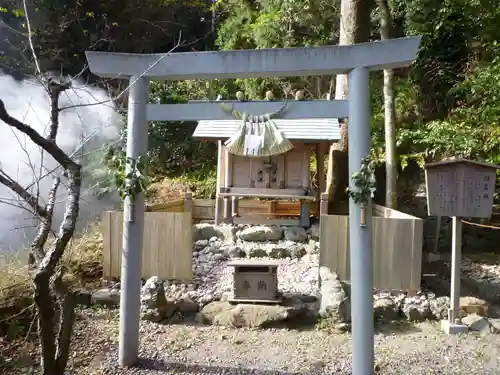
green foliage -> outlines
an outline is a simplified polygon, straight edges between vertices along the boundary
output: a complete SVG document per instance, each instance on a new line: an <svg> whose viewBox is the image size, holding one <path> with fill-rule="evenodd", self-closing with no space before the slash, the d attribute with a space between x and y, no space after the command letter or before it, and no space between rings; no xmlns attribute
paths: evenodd
<svg viewBox="0 0 500 375"><path fill-rule="evenodd" d="M500 10L497 5L486 0L448 0L444 1L430 0L392 0L390 4L397 36L418 34L423 36L418 59L408 72L396 72L395 90L396 94L397 132L397 143L401 166L405 168L410 162L415 162L421 167L428 161L450 156L455 156L491 162L498 164L500 147L498 118L499 56L500 29L496 26L500 21ZM383 161L384 151L384 111L381 75L371 74L371 85L373 118L372 127L373 151L378 161Z"/></svg>
<svg viewBox="0 0 500 375"><path fill-rule="evenodd" d="M216 45L222 50L314 46L336 43L338 38L340 0L261 0L250 2L243 0L227 0L219 2L220 13L227 15L218 26ZM294 84L300 87L307 87L311 95L318 96L318 91L325 95L328 88L329 79L321 80L322 91L318 89L318 78L297 78L290 79L260 78L236 80L235 84L244 91L249 99L263 99L266 91L271 90L275 91L276 98L283 97L284 88Z"/></svg>
<svg viewBox="0 0 500 375"><path fill-rule="evenodd" d="M0 7L0 13L4 13L7 14L10 12L11 15L17 18L23 18L25 15L24 10L20 9L14 8L10 10L8 8L1 6Z"/></svg>
<svg viewBox="0 0 500 375"><path fill-rule="evenodd" d="M149 165L148 172L153 175L174 177L193 170L209 168L216 164L216 145L212 142L203 142L192 137L197 122L177 122L155 121L149 123L149 141L148 153ZM199 81L164 82L152 81L150 85L150 102L162 104L171 103L184 103L190 100L205 99L206 91L205 82ZM224 92L223 82L221 83L219 92Z"/></svg>
<svg viewBox="0 0 500 375"><path fill-rule="evenodd" d="M340 1L336 0L310 0L306 1L298 0L261 0L253 2L242 0L225 0L222 6L225 12L229 14L218 28L217 43L222 49L263 48L291 47L309 45L323 45L333 41L338 37L338 20Z"/></svg>
<svg viewBox="0 0 500 375"><path fill-rule="evenodd" d="M139 194L147 191L148 187L148 180L145 173L147 162L143 156L140 156L136 159L127 157L123 151L110 148L105 157L109 170L110 175L119 193L122 200L124 200L127 196L133 199Z"/></svg>
<svg viewBox="0 0 500 375"><path fill-rule="evenodd" d="M396 100L398 151L402 168L413 160L422 165L425 161L455 155L500 164L499 117L500 13L496 0L390 0L389 4L392 12L394 37L419 34L423 37L418 59L409 70L396 71ZM36 0L35 5L41 16L35 30L37 51L42 61L48 62L46 68L73 74L79 73L85 62L84 51L89 49L111 51L144 53L169 51L181 32L188 45L184 50L218 49L267 48L313 46L338 43L340 0L219 0L215 2L216 20L216 35L210 35L212 2L203 0L91 1ZM196 122L151 122L149 127L148 174L155 181L167 176L174 179L186 173L194 184L210 178L215 162L216 146L191 138ZM267 90L272 90L277 98L285 97L285 88L305 88L307 98L324 98L330 90L331 77L297 77L293 78L259 78L230 81L220 80L213 81L215 93L231 99L237 90L243 90L249 99L263 99ZM184 103L192 99L206 99L210 96L206 81L184 81L180 82L152 82L150 100L154 103ZM371 77L373 162L382 162L385 148L382 73L373 73ZM0 11L1 20L13 20L17 30L23 32L24 12L4 6ZM23 60L5 53L0 56L0 63L20 69ZM376 7L372 13L372 39L378 39L378 13ZM96 165L92 173L102 176L102 169Z"/></svg>
<svg viewBox="0 0 500 375"><path fill-rule="evenodd" d="M358 191L353 190L348 187L346 190L348 196L356 203L368 203L372 196L372 193L376 187L375 174L375 163L371 156L368 156L362 159L360 170L352 174L351 178L354 184L358 189Z"/></svg>
<svg viewBox="0 0 500 375"><path fill-rule="evenodd" d="M399 144L412 144L413 151L428 159L435 159L450 156L454 156L485 161L500 164L500 95L498 89L500 85L500 57L489 63L477 66L467 75L463 81L456 84L450 91L449 95L453 95L457 100L455 106L446 118L425 122L421 122L408 129L401 129L399 133Z"/></svg>
<svg viewBox="0 0 500 375"><path fill-rule="evenodd" d="M167 52L177 43L180 33L182 33L182 39L192 48L202 49L206 44L206 36L210 27L208 23L199 21L210 15L210 7L205 0L192 1L170 0L125 1L117 0L94 1L90 0L75 1L59 0L35 0L35 5L42 15L34 25L37 38L36 49L43 66L56 71L63 69L64 73L79 74L85 65L85 50L144 53Z"/></svg>
<svg viewBox="0 0 500 375"><path fill-rule="evenodd" d="M215 166L211 168L207 168L199 169L183 175L179 177L172 179L172 182L180 184L189 188L195 198L204 199L215 199L216 193L216 179L217 175Z"/></svg>

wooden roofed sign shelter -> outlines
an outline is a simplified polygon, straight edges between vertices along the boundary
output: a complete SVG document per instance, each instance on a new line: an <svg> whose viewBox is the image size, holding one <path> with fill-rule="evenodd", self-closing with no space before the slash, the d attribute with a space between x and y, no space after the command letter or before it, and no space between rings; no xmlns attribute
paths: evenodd
<svg viewBox="0 0 500 375"><path fill-rule="evenodd" d="M441 321L441 327L447 334L454 334L467 332L469 328L460 321L460 279L462 243L462 218L489 218L492 213L497 170L500 170L500 166L492 164L458 158L453 158L424 165L425 171L427 196L428 216L452 216L452 238L450 307L447 319Z"/></svg>
<svg viewBox="0 0 500 375"><path fill-rule="evenodd" d="M279 119L308 119L349 118L349 174L356 172L360 169L362 160L370 151L371 142L370 125L369 71L405 67L411 64L416 57L421 37L408 37L353 45L277 49L195 52L163 54L132 54L97 52L86 52L90 70L100 77L129 79L127 157L135 159L147 152L147 121L153 120L186 121L211 120L230 120L234 117L215 102L202 102L183 104L148 104L148 80L224 79L262 77L309 76L349 74L349 100L322 100L290 102L280 114ZM351 291L353 348L352 359L354 375L372 374L374 365L372 248L371 209L367 209L367 226L350 225L351 262ZM144 196L126 197L124 213L119 346L119 364L125 366L133 365L138 359L140 307L141 267L141 250L144 216ZM231 103L235 110L257 116L275 111L284 103L251 101ZM351 223L360 222L361 213L360 205L350 200L349 219ZM358 189L351 183L351 189Z"/></svg>

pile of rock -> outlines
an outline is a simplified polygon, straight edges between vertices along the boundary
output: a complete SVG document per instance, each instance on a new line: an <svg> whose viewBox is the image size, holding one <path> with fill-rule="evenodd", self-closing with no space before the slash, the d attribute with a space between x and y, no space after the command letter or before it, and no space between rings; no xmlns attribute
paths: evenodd
<svg viewBox="0 0 500 375"><path fill-rule="evenodd" d="M264 326L276 322L299 318L303 320L320 316L328 319L340 327L348 327L350 316L349 285L341 281L337 275L325 267L319 267L319 255L318 228L314 226L308 230L296 227L256 226L240 226L200 224L194 227L193 269L194 279L187 282L176 280L162 281L155 277L149 278L142 287L141 308L143 318L155 321L170 319L177 314L198 314L198 321L236 326ZM226 266L228 259L245 257L283 259L283 263L278 269L278 288L284 296L284 306L232 305L225 300L233 285L233 268ZM421 292L411 297L402 292L395 293L380 291L374 293L374 314L377 321L390 321L400 319L419 321L427 319L446 319L449 307L449 298ZM117 305L119 301L119 283L97 292L94 299L104 301L109 305Z"/></svg>
<svg viewBox="0 0 500 375"><path fill-rule="evenodd" d="M449 306L449 300L446 296L438 299L431 293L420 292L414 296L407 296L405 292L397 292L375 291L373 303L375 320L385 322L402 319L414 322L422 321L426 319L440 318L433 313L440 314L447 313ZM350 307L349 298L350 290L349 285L341 281L336 273L332 272L326 267L320 267L321 289L321 305L319 313L323 318L329 319L331 323L341 326L350 322Z"/></svg>
<svg viewBox="0 0 500 375"><path fill-rule="evenodd" d="M259 258L282 259L287 261L278 269L278 287L282 292L318 295L318 269L319 253L318 230L314 225L308 230L298 227L256 226L241 225L237 226L224 225L218 226L207 224L195 225L194 232L193 271L194 279L190 298L199 303L200 307L214 300L219 300L223 293L232 291L233 269L226 267L226 260L237 258Z"/></svg>
<svg viewBox="0 0 500 375"><path fill-rule="evenodd" d="M275 258L284 259L284 264L278 268L279 290L284 293L296 293L315 296L319 295L318 284L318 269L319 255L318 228L313 226L308 230L298 227L256 226L238 226L224 225L216 226L209 224L199 224L194 227L193 263L192 261L193 281L169 280L162 283L167 302L171 305L175 305L177 310L185 310L192 311L194 306L199 309L213 301L220 301L224 293L232 292L233 282L233 269L226 266L228 259L249 257L256 258ZM111 284L109 288L97 292L95 300L111 299L110 305L115 305L119 303L119 284ZM146 285L157 285L157 280L149 279L143 287L144 300L150 300Z"/></svg>

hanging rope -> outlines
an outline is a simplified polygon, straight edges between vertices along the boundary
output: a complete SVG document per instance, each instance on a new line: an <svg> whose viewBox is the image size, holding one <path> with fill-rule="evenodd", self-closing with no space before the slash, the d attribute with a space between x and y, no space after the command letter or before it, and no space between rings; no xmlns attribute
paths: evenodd
<svg viewBox="0 0 500 375"><path fill-rule="evenodd" d="M496 226L487 225L483 224L481 224L470 222L463 220L461 220L462 222L463 223L474 226L485 228L497 230L500 230L500 227Z"/></svg>
<svg viewBox="0 0 500 375"><path fill-rule="evenodd" d="M222 103L220 104L223 109L237 119L243 122L237 132L229 139L224 143L230 153L243 156L263 157L281 154L286 152L293 148L293 146L278 128L272 119L278 116L286 107L287 103L286 99L282 106L274 112L259 116L255 116L240 112L235 110L233 106L229 106Z"/></svg>

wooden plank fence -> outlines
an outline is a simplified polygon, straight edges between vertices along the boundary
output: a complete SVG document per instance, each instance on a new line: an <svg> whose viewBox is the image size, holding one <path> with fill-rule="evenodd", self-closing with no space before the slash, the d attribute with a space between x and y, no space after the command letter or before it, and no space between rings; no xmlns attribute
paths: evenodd
<svg viewBox="0 0 500 375"><path fill-rule="evenodd" d="M379 289L416 291L420 289L422 258L423 223L421 219L385 207L374 205L373 230L373 261L374 287ZM350 280L350 267L349 238L348 227L349 223L348 216L334 215L321 215L320 222L320 265L329 267L333 271L337 273L342 280Z"/></svg>
<svg viewBox="0 0 500 375"><path fill-rule="evenodd" d="M141 276L145 278L155 276L165 279L192 280L192 216L190 212L146 212L145 216L142 255L142 265ZM104 213L103 218L104 247L103 274L104 278L119 278L121 271L123 224L123 212L109 211Z"/></svg>

